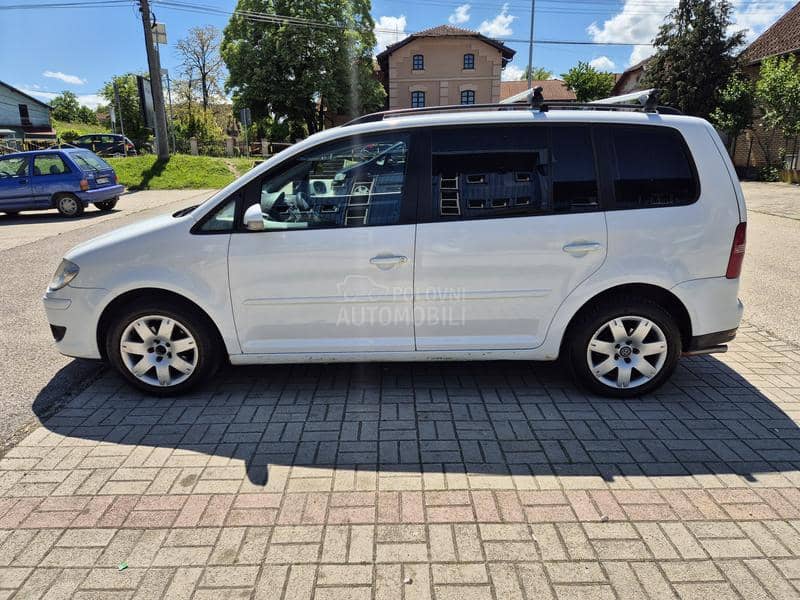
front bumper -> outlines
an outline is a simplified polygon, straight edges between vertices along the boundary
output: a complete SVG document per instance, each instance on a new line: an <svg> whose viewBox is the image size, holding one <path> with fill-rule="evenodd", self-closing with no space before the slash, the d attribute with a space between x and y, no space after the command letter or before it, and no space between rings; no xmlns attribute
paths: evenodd
<svg viewBox="0 0 800 600"><path fill-rule="evenodd" d="M93 189L86 191L78 192L77 195L85 204L100 202L113 199L121 195L125 190L124 185L116 185Z"/></svg>
<svg viewBox="0 0 800 600"><path fill-rule="evenodd" d="M42 299L47 317L58 351L66 356L93 359L101 358L96 335L99 316L98 308L107 291L103 289L74 288L69 285L57 291L48 290Z"/></svg>

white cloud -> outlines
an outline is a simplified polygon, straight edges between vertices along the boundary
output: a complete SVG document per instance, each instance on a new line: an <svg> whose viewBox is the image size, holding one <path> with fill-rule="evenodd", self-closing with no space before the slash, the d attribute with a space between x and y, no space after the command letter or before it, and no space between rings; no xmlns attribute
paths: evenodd
<svg viewBox="0 0 800 600"><path fill-rule="evenodd" d="M589 65L600 71L604 71L609 72L614 70L616 66L613 60L606 56L601 56L590 60Z"/></svg>
<svg viewBox="0 0 800 600"><path fill-rule="evenodd" d="M513 64L508 64L501 73L501 79L504 81L509 81L520 80L525 72L525 70Z"/></svg>
<svg viewBox="0 0 800 600"><path fill-rule="evenodd" d="M504 3L500 13L494 17L491 21L484 20L479 27L479 32L484 35L495 38L512 35L513 32L510 26L517 17L508 14L509 4Z"/></svg>
<svg viewBox="0 0 800 600"><path fill-rule="evenodd" d="M408 36L405 30L407 23L405 15L400 15L399 17L389 16L380 16L376 22L374 30L377 42L376 45L376 53L380 53L389 45L399 41Z"/></svg>
<svg viewBox="0 0 800 600"><path fill-rule="evenodd" d="M733 3L735 9L733 17L734 22L730 28L732 32L746 30L746 39L748 43L752 41L762 33L779 18L790 9L794 2L753 3L739 0Z"/></svg>
<svg viewBox="0 0 800 600"><path fill-rule="evenodd" d="M641 0L625 0L622 10L601 24L594 22L586 30L593 42L651 43L668 13L677 5L677 0L651 0L646 11L642 9ZM735 0L732 18L734 23L730 31L747 30L747 40L752 41L789 9L794 1L764 2L755 3L750 0ZM633 46L629 60L629 66L637 63L654 54L655 50L652 46Z"/></svg>
<svg viewBox="0 0 800 600"><path fill-rule="evenodd" d="M452 24L462 24L468 22L470 18L469 10L471 6L469 3L458 6L452 14L448 17L448 21Z"/></svg>
<svg viewBox="0 0 800 600"><path fill-rule="evenodd" d="M45 70L42 74L44 77L56 79L63 81L65 83L75 85L82 85L86 83L86 80L74 75L67 74L62 72L58 71Z"/></svg>
<svg viewBox="0 0 800 600"><path fill-rule="evenodd" d="M40 86L18 86L13 87L28 95L48 103L60 94L59 93L44 91L37 89ZM77 99L80 105L86 106L92 109L96 109L100 105L107 104L105 98L97 94L84 94L82 95L77 95Z"/></svg>

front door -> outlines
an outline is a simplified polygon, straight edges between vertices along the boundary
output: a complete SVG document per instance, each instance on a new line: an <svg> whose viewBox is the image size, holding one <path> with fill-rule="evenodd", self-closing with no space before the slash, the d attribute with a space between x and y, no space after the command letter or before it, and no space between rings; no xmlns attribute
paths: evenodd
<svg viewBox="0 0 800 600"><path fill-rule="evenodd" d="M31 207L30 168L30 155L0 158L0 212L7 210L19 210Z"/></svg>
<svg viewBox="0 0 800 600"><path fill-rule="evenodd" d="M403 132L377 136L353 137L315 148L285 162L246 189L244 205L260 204L264 231L238 231L231 236L229 263L231 296L240 343L245 353L314 353L413 350L413 280L415 235L416 185L412 185L408 167L414 155L411 137Z"/></svg>
<svg viewBox="0 0 800 600"><path fill-rule="evenodd" d="M434 130L431 141L431 196L420 210L427 222L418 224L415 275L416 350L485 350L534 348L542 344L556 310L573 289L602 265L606 251L606 223L600 206L591 135L589 127L532 125L520 127L497 126Z"/></svg>

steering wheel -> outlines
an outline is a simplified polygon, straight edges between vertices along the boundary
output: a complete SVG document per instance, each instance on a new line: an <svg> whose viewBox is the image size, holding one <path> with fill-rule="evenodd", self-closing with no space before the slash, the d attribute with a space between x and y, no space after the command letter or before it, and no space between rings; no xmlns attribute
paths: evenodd
<svg viewBox="0 0 800 600"><path fill-rule="evenodd" d="M285 192L281 192L276 198L271 205L266 214L271 220L276 221L283 221L285 214L278 210L281 206L288 208L285 201Z"/></svg>

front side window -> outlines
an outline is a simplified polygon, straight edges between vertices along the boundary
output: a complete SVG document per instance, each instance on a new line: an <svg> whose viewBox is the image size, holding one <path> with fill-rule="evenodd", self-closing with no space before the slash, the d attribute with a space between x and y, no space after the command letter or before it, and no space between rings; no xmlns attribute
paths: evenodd
<svg viewBox="0 0 800 600"><path fill-rule="evenodd" d="M275 175L270 174L261 182L260 201L266 230L306 229L392 225L400 223L408 152L408 137L405 133L375 137L356 137L310 151L290 161L288 166Z"/></svg>
<svg viewBox="0 0 800 600"><path fill-rule="evenodd" d="M470 105L475 104L475 90L465 90L461 92L461 105Z"/></svg>
<svg viewBox="0 0 800 600"><path fill-rule="evenodd" d="M432 141L432 176L434 212L438 219L460 218L464 219L521 216L550 211L545 172L549 162L546 127L525 128L503 127L478 127L434 131Z"/></svg>
<svg viewBox="0 0 800 600"><path fill-rule="evenodd" d="M10 157L6 158L0 159L0 179L7 178L28 177L28 157Z"/></svg>
<svg viewBox="0 0 800 600"><path fill-rule="evenodd" d="M696 200L700 190L689 155L679 133L663 127L643 127L615 127L611 133L613 151L611 159L613 172L616 207L624 209L669 206L688 204Z"/></svg>
<svg viewBox="0 0 800 600"><path fill-rule="evenodd" d="M34 175L40 176L57 175L65 174L70 172L70 170L59 155L52 154L48 155L38 155L34 157Z"/></svg>
<svg viewBox="0 0 800 600"><path fill-rule="evenodd" d="M463 61L463 68L466 70L473 70L475 67L475 57L473 53L464 54Z"/></svg>
<svg viewBox="0 0 800 600"><path fill-rule="evenodd" d="M424 56L420 54L415 54L417 55L413 55L412 62L412 70L424 70Z"/></svg>
<svg viewBox="0 0 800 600"><path fill-rule="evenodd" d="M411 93L411 102L412 108L420 108L425 107L425 92L419 91L415 91Z"/></svg>

